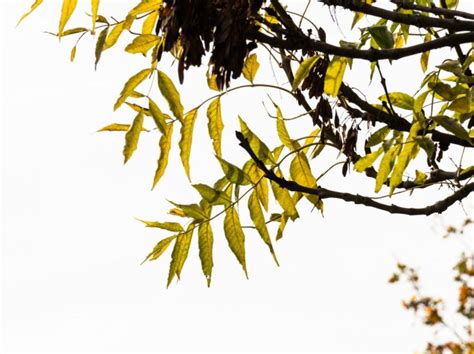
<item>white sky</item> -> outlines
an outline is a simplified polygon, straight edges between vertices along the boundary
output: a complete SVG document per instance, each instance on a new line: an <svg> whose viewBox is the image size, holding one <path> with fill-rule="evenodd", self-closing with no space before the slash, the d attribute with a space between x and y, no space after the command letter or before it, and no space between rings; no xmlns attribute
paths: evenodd
<svg viewBox="0 0 474 354"><path fill-rule="evenodd" d="M456 296L450 270L462 245L441 238L443 224L460 222L465 216L461 207L455 205L442 217L403 217L339 202L327 201L324 218L306 208L297 222L288 226L284 238L275 246L281 265L277 268L258 236L252 233L247 234L247 258L250 280L245 279L237 262L228 249L219 220L215 225L215 255L212 288L206 288L197 255L197 243L193 244L181 281L165 289L169 260L169 251L160 261L140 266L143 257L165 233L145 228L133 218L164 220L169 206L165 199L181 202L197 201L197 195L187 184L175 146L168 171L156 189L150 192L157 154L156 135L142 135L138 150L126 166L122 164L123 133L94 133L98 128L113 122L129 123L134 113L125 107L113 114L112 107L125 80L149 63L140 57L120 53L126 41L105 53L97 71L93 71L93 43L88 37L79 46L75 64L69 63L69 53L74 41L65 37L61 44L42 30L55 31L60 3L56 1L46 4L16 29L16 20L31 6L29 1L2 2L2 73L2 208L3 228L2 339L4 352L207 352L386 351L409 352L420 350L433 335L400 306L401 300L412 295L407 286L386 284L398 259L420 269L423 287L428 294ZM261 104L266 91L246 91L223 99L225 131L224 157L244 161L246 155L235 146L236 113L240 113L250 126L270 144L276 142ZM195 149L191 163L193 182L213 182L220 172L216 163L210 159L211 149L206 137L205 109L196 122ZM181 97L187 109L206 97L202 72L187 73ZM422 75L416 62L395 63L387 75L397 79L393 90L412 87L411 77ZM373 186L358 185L357 176L334 185L348 191L371 191ZM105 14L122 15L125 2L104 1ZM346 76L366 83L364 65L360 65ZM338 15L343 31L350 27L342 13ZM466 210L473 210L474 203L472 197L465 202ZM328 38L339 38L339 32L333 27ZM162 64L162 68L176 79L175 71ZM399 202L424 201L413 196ZM375 80L371 87L380 92L379 83ZM288 114L296 108L282 105ZM262 71L261 78L268 78L269 72ZM275 100L281 97L268 90ZM267 59L260 57L263 67Z"/></svg>

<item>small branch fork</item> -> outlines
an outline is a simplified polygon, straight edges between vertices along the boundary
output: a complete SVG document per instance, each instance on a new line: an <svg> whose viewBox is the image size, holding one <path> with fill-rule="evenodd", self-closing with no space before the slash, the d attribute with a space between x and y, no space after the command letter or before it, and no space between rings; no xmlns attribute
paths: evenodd
<svg viewBox="0 0 474 354"><path fill-rule="evenodd" d="M322 199L327 199L332 198L363 205L381 210L386 211L392 214L415 215L424 215L426 216L437 213L442 213L455 203L460 201L467 197L470 193L474 191L474 182L466 184L451 195L446 198L426 207L418 208L410 208L398 206L393 204L389 205L378 202L369 197L348 193L338 192L320 187L314 188L310 188L299 184L293 181L290 181L278 176L271 170L267 168L263 162L256 155L251 148L249 142L240 132L236 132L236 136L239 141L239 145L249 154L260 170L264 173L265 177L276 183L281 187L291 191L305 193L317 196Z"/></svg>

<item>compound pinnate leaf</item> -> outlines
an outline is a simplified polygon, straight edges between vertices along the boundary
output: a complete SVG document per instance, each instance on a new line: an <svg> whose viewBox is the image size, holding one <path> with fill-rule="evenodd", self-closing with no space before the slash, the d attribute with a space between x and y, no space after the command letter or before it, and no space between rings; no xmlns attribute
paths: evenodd
<svg viewBox="0 0 474 354"><path fill-rule="evenodd" d="M212 139L214 150L217 156L221 157L221 148L222 132L224 127L222 119L221 110L220 98L218 97L211 102L208 107L207 113L208 121L208 129L210 138Z"/></svg>
<svg viewBox="0 0 474 354"><path fill-rule="evenodd" d="M181 138L179 142L180 152L180 157L187 176L189 180L191 180L190 173L190 167L189 162L191 151L193 135L194 125L196 118L197 118L198 110L194 109L185 116L183 124L181 128Z"/></svg>
<svg viewBox="0 0 474 354"><path fill-rule="evenodd" d="M178 91L170 78L162 71L158 70L158 83L159 89L165 99L168 103L170 109L173 114L179 121L183 122L184 108L181 102L180 96Z"/></svg>
<svg viewBox="0 0 474 354"><path fill-rule="evenodd" d="M114 106L114 110L116 110L124 103L128 96L130 96L135 90L135 88L149 76L151 72L151 69L144 69L139 72L128 79L123 88L120 94L120 96L116 102Z"/></svg>
<svg viewBox="0 0 474 354"><path fill-rule="evenodd" d="M208 219L206 214L198 204L180 204L172 202L171 202L177 209L174 213L170 213L172 214L180 216L192 218L193 219L197 222L201 222Z"/></svg>
<svg viewBox="0 0 474 354"><path fill-rule="evenodd" d="M167 132L162 135L159 142L160 154L157 167L152 185L152 189L154 188L163 175L166 169L168 163L169 153L171 148L173 128L173 124L172 123L167 126Z"/></svg>
<svg viewBox="0 0 474 354"><path fill-rule="evenodd" d="M130 159L137 147L141 131L142 131L143 125L144 116L143 112L139 112L135 118L133 122L125 136L125 145L123 150L124 160L124 164Z"/></svg>
<svg viewBox="0 0 474 354"><path fill-rule="evenodd" d="M224 221L224 232L230 248L234 254L241 265L247 278L248 278L248 275L246 267L245 252L245 237L241 226L239 217L237 212L234 207L231 207L226 209Z"/></svg>

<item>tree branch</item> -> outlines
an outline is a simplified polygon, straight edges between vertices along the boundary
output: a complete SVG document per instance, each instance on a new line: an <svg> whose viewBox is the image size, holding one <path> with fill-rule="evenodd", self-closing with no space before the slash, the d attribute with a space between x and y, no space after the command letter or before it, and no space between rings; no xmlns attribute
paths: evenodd
<svg viewBox="0 0 474 354"><path fill-rule="evenodd" d="M474 14L468 13L463 11L447 9L437 7L433 5L431 7L419 5L413 3L405 0L391 0L392 3L396 4L399 8L409 9L432 13L438 15L457 17L462 17L474 20Z"/></svg>
<svg viewBox="0 0 474 354"><path fill-rule="evenodd" d="M265 175L265 177L276 183L281 187L292 191L305 193L318 196L322 199L326 199L333 198L382 210L393 214L416 215L429 215L443 212L456 202L466 198L470 193L474 191L474 183L467 184L446 198L426 207L418 208L408 208L395 205L387 205L376 201L368 197L359 195L334 191L320 187L314 188L303 186L293 181L289 181L276 175L273 171L268 169L265 165L256 155L251 148L249 142L240 132L236 132L236 136L242 146L254 161L258 167Z"/></svg>

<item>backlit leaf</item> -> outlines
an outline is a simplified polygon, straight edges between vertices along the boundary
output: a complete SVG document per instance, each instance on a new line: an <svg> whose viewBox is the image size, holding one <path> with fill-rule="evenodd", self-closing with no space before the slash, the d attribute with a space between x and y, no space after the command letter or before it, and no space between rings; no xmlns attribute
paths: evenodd
<svg viewBox="0 0 474 354"><path fill-rule="evenodd" d="M31 6L30 10L21 17L17 23L17 26L29 15L38 7L42 4L43 0L35 0L35 1Z"/></svg>
<svg viewBox="0 0 474 354"><path fill-rule="evenodd" d="M384 151L382 147L375 151L374 151L358 160L354 165L354 169L359 172L363 172L364 171L368 168L372 166L377 159L382 153Z"/></svg>
<svg viewBox="0 0 474 354"><path fill-rule="evenodd" d="M58 34L58 37L62 37L64 29L68 21L73 13L75 9L77 4L77 0L63 0L60 18Z"/></svg>
<svg viewBox="0 0 474 354"><path fill-rule="evenodd" d="M388 134L391 131L389 127L384 127L378 130L369 137L366 143L366 147L372 147L377 145L383 142L385 138Z"/></svg>
<svg viewBox="0 0 474 354"><path fill-rule="evenodd" d="M199 224L198 231L198 237L199 255L203 272L206 278L208 287L210 286L211 282L212 271L213 265L213 234L211 224L210 222L204 222Z"/></svg>
<svg viewBox="0 0 474 354"><path fill-rule="evenodd" d="M208 121L208 129L211 140L212 139L214 150L217 156L221 157L221 143L223 127L224 127L222 120L220 98L218 97L211 102L208 107L207 113Z"/></svg>
<svg viewBox="0 0 474 354"><path fill-rule="evenodd" d="M154 11L159 9L162 3L162 0L142 0L141 2L130 11L129 10L128 16L136 17L138 15L148 12Z"/></svg>
<svg viewBox="0 0 474 354"><path fill-rule="evenodd" d="M113 123L114 124L110 124L98 130L98 132L109 131L127 131L130 129L130 125L129 124L125 124Z"/></svg>
<svg viewBox="0 0 474 354"><path fill-rule="evenodd" d="M160 154L158 161L157 169L156 169L154 178L152 186L152 190L154 188L163 175L166 169L168 163L169 153L171 148L173 128L173 124L171 122L167 127L166 133L162 135L159 142Z"/></svg>
<svg viewBox="0 0 474 354"><path fill-rule="evenodd" d="M414 182L415 184L422 185L427 180L428 176L424 173L418 170L415 171L416 175Z"/></svg>
<svg viewBox="0 0 474 354"><path fill-rule="evenodd" d="M144 114L141 111L135 118L130 128L125 136L125 145L123 150L124 160L125 164L130 158L132 156L138 145L139 137L143 127Z"/></svg>
<svg viewBox="0 0 474 354"><path fill-rule="evenodd" d="M149 98L149 110L156 125L162 134L165 134L167 129L166 119L166 115L162 113L162 112L157 105L153 100Z"/></svg>
<svg viewBox="0 0 474 354"><path fill-rule="evenodd" d="M99 34L96 44L95 53L95 68L97 68L97 65L101 57L102 52L104 47L109 27L105 27Z"/></svg>
<svg viewBox="0 0 474 354"><path fill-rule="evenodd" d="M226 195L224 192L217 190L205 184L194 184L193 186L199 193L203 199L207 201L210 205L227 205L231 203L231 201Z"/></svg>
<svg viewBox="0 0 474 354"><path fill-rule="evenodd" d="M293 151L296 147L293 141L290 137L286 127L285 122L283 119L282 114L280 109L277 105L276 107L277 113L277 118L276 122L277 126L277 130L278 136L283 145L285 145L291 151Z"/></svg>
<svg viewBox="0 0 474 354"><path fill-rule="evenodd" d="M414 100L413 109L414 112L421 112L422 109L427 96L429 93L429 91L426 91L422 93Z"/></svg>
<svg viewBox="0 0 474 354"><path fill-rule="evenodd" d="M301 83L309 74L311 70L318 60L319 60L319 56L313 56L305 59L299 66L294 76L294 79L292 85L292 89L293 91L297 89Z"/></svg>
<svg viewBox="0 0 474 354"><path fill-rule="evenodd" d="M411 96L405 93L401 92L393 92L388 94L392 105L403 109L412 110L413 108L414 102L414 98ZM378 98L382 101L388 102L386 95L384 95Z"/></svg>
<svg viewBox="0 0 474 354"><path fill-rule="evenodd" d="M142 263L142 264L149 260L150 261L152 261L158 259L166 250L173 240L175 240L177 236L171 236L164 239L163 239L157 243L151 252L150 252Z"/></svg>
<svg viewBox="0 0 474 354"><path fill-rule="evenodd" d="M376 183L375 192L379 192L383 185L387 179L394 166L395 160L401 149L401 145L398 144L393 146L386 152L381 161L376 178Z"/></svg>
<svg viewBox="0 0 474 354"><path fill-rule="evenodd" d="M99 3L101 1L97 0L91 0L91 6L92 28L92 33L96 32L95 31L96 21L98 13Z"/></svg>
<svg viewBox="0 0 474 354"><path fill-rule="evenodd" d="M179 121L183 122L184 107L181 103L179 92L177 90L171 79L162 71L158 70L158 85L161 93L168 103L170 109L173 114Z"/></svg>
<svg viewBox="0 0 474 354"><path fill-rule="evenodd" d="M339 91L343 78L346 66L347 66L347 58L344 57L334 56L327 69L325 78L324 83L324 92L332 97L336 97Z"/></svg>
<svg viewBox="0 0 474 354"><path fill-rule="evenodd" d="M290 165L290 175L293 180L297 183L303 186L310 188L317 188L317 183L316 179L313 175L306 155L302 152L297 152ZM319 203L319 197L315 195L305 193L305 197L309 200L315 205Z"/></svg>
<svg viewBox="0 0 474 354"><path fill-rule="evenodd" d="M180 232L184 231L184 230L181 225L181 224L174 222L164 222L152 221L138 220L143 223L148 227L153 228L158 228L169 231L176 232Z"/></svg>
<svg viewBox="0 0 474 354"><path fill-rule="evenodd" d="M242 70L242 73L245 78L246 79L250 82L253 83L256 74L260 65L258 62L256 54L250 54L252 55L248 56L244 63Z"/></svg>
<svg viewBox="0 0 474 354"><path fill-rule="evenodd" d="M244 166L243 171L246 173L254 187L258 199L266 211L268 211L269 196L268 195L268 182L264 175L263 171L261 171L253 160L249 160Z"/></svg>
<svg viewBox="0 0 474 354"><path fill-rule="evenodd" d="M454 111L458 113L466 114L474 112L474 100L468 95L463 97L458 98L449 104L447 108L449 110Z"/></svg>
<svg viewBox="0 0 474 354"><path fill-rule="evenodd" d="M77 47L78 46L74 46L71 51L70 56L70 61L73 62L75 58Z"/></svg>
<svg viewBox="0 0 474 354"><path fill-rule="evenodd" d="M287 189L282 188L275 182L271 180L271 186L274 196L278 203L283 209L288 216L293 220L299 217L296 207L296 205L291 197Z"/></svg>
<svg viewBox="0 0 474 354"><path fill-rule="evenodd" d="M194 219L196 222L200 222L208 219L206 214L205 213L198 204L180 204L172 202L171 203L178 208L181 212L174 213L173 215L175 215L187 217Z"/></svg>
<svg viewBox="0 0 474 354"><path fill-rule="evenodd" d="M129 95L133 93L136 87L147 78L151 71L150 69L144 69L139 72L131 77L129 79L125 84L120 94L120 96L116 102L114 106L114 110L117 110L125 101Z"/></svg>
<svg viewBox="0 0 474 354"><path fill-rule="evenodd" d="M471 138L470 140L469 134L459 122L455 119L445 116L441 115L443 116L437 116L431 117L434 121L448 131L454 134L458 137L467 141L471 144Z"/></svg>
<svg viewBox="0 0 474 354"><path fill-rule="evenodd" d="M231 182L238 185L246 185L250 183L249 179L246 175L241 169L234 165L219 157L217 157L219 161L223 171L227 179Z"/></svg>
<svg viewBox="0 0 474 354"><path fill-rule="evenodd" d="M248 278L248 275L246 267L245 250L245 238L240 222L238 214L234 207L231 207L225 210L224 227L224 232L230 248L234 254L241 265L247 278Z"/></svg>
<svg viewBox="0 0 474 354"><path fill-rule="evenodd" d="M143 23L141 33L144 34L152 34L155 28L157 19L158 17L158 11L154 11L154 12L147 16Z"/></svg>
<svg viewBox="0 0 474 354"><path fill-rule="evenodd" d="M144 55L153 47L159 43L161 37L151 34L143 34L134 38L134 40L130 44L126 46L125 51L132 54L141 53Z"/></svg>
<svg viewBox="0 0 474 354"><path fill-rule="evenodd" d="M167 287L170 285L175 275L180 279L181 272L183 268L185 262L187 258L192 238L195 225L194 224L190 224L186 232L181 233L177 236L174 248L173 249L168 278Z"/></svg>
<svg viewBox="0 0 474 354"><path fill-rule="evenodd" d="M251 219L255 226L262 239L268 247L277 265L279 265L276 256L267 227L265 221L264 216L257 197L255 191L253 191L250 196L248 200L248 207L250 214Z"/></svg>
<svg viewBox="0 0 474 354"><path fill-rule="evenodd" d="M372 37L379 46L384 49L390 49L394 47L394 40L393 35L388 29L386 26L373 26L367 28Z"/></svg>
<svg viewBox="0 0 474 354"><path fill-rule="evenodd" d="M103 50L107 49L115 45L118 40L124 29L124 22L116 23L108 35L105 42Z"/></svg>
<svg viewBox="0 0 474 354"><path fill-rule="evenodd" d="M241 117L239 115L239 119L241 131L244 136L248 141L251 148L258 158L266 164L274 164L275 162L273 158L272 154L270 150L264 142L260 140L260 138L251 131Z"/></svg>
<svg viewBox="0 0 474 354"><path fill-rule="evenodd" d="M194 124L197 117L198 111L197 109L194 109L185 116L183 124L181 128L181 138L179 142L180 152L180 157L187 176L189 180L191 180L190 171L190 167L189 162L192 144Z"/></svg>
<svg viewBox="0 0 474 354"><path fill-rule="evenodd" d="M426 51L424 52L423 52L420 58L420 64L423 72L427 72L426 71L428 67L428 63L429 59L430 51ZM425 35L424 40L425 43L431 41L431 33L427 32Z"/></svg>
<svg viewBox="0 0 474 354"><path fill-rule="evenodd" d="M283 233L287 223L289 217L288 214L284 213L283 213L281 218L280 219L279 227L278 228L276 238L277 241L281 239L283 237Z"/></svg>

